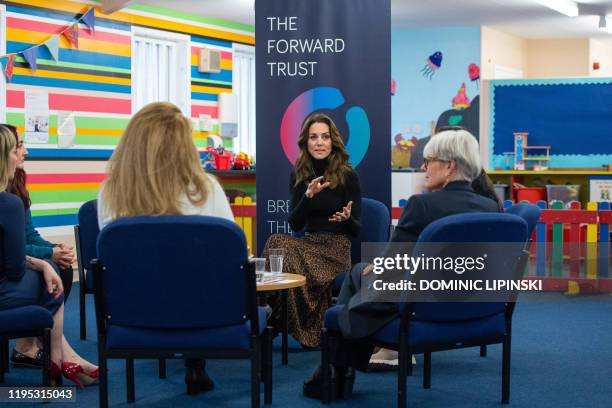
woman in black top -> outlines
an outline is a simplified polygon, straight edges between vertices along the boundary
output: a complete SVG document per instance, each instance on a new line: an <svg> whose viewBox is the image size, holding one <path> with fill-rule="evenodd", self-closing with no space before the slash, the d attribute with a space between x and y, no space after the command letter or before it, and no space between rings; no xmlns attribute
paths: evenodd
<svg viewBox="0 0 612 408"><path fill-rule="evenodd" d="M305 237L298 238L280 234L272 235L266 244L264 255L268 256L270 249L284 248L283 272L301 274L306 277L306 285L288 292L289 331L303 346L314 347L319 345L323 316L330 303L329 291L336 275L350 269L350 237L358 236L361 226L361 191L357 174L348 162L349 157L337 127L329 117L320 113L314 113L305 119L298 141L300 154L290 178L291 200L289 222L293 231L305 230Z"/></svg>

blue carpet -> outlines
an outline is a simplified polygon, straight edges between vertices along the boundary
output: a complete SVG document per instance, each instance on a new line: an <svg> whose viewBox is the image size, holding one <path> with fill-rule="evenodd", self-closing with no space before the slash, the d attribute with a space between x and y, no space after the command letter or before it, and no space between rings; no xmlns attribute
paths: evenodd
<svg viewBox="0 0 612 408"><path fill-rule="evenodd" d="M518 303L514 317L514 332L512 348L511 407L612 407L612 296L606 295L567 297L561 294L545 294L544 301ZM432 356L432 389L422 390L422 365L416 365L413 376L408 378L408 406L429 407L501 407L501 346L489 346L489 357L481 358L477 348L437 353ZM246 407L250 406L249 363L240 361L208 361L208 372L215 382L215 390L193 397L186 396L183 380L184 370L182 361L169 360L167 364L168 379L157 379L157 361L141 360L136 362L136 406L157 407ZM322 406L318 401L305 398L301 393L302 381L309 376L319 362L319 352L298 352L297 344L292 343L288 367L280 364L280 343L278 337L275 341L273 407L311 407ZM358 374L353 400L334 402L333 407L391 407L396 405L396 373ZM74 287L66 309L66 336L78 352L92 361L97 361L92 296L88 296L88 341L78 341L78 285ZM112 406L135 406L126 403L124 362L111 359L109 366L109 399ZM40 371L26 369L11 369L6 378L6 385L39 384ZM94 407L98 405L98 386L77 391L77 403L54 403L53 406L80 407ZM422 361L417 355L417 364ZM29 406L23 403L16 406Z"/></svg>

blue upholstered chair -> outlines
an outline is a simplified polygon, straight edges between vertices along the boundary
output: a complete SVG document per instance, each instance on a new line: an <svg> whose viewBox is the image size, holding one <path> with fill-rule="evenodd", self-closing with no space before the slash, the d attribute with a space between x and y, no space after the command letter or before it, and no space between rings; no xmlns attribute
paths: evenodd
<svg viewBox="0 0 612 408"><path fill-rule="evenodd" d="M92 263L94 278L96 312L99 346L100 383L100 407L107 407L107 358L126 359L128 401L134 401L133 358L242 358L251 360L251 406L259 407L260 364L263 359L265 403L271 402L271 329L266 327L265 310L256 306L256 285L253 265L248 262L246 239L243 233L235 223L216 217L194 216L145 216L120 219L110 224L101 231L97 244L98 259ZM263 340L263 353L259 348Z"/></svg>
<svg viewBox="0 0 612 408"><path fill-rule="evenodd" d="M99 229L97 217L97 200L92 200L84 203L80 208L78 214L78 225L74 226L75 237L77 256L79 279L79 299L80 321L80 339L86 340L86 303L85 296L88 294L93 294L93 276L89 271L89 267L92 259L96 258L96 241L99 233Z"/></svg>
<svg viewBox="0 0 612 408"><path fill-rule="evenodd" d="M398 390L398 407L405 407L407 402L406 376L410 362L409 355L424 353L423 388L430 388L431 380L431 352L499 343L503 343L502 362L502 403L509 403L511 326L514 302L465 303L422 302L424 303L398 303L399 316L386 326L363 341L371 344L399 350ZM498 213L469 213L449 216L436 221L427 226L421 234L414 250L416 254L427 253L425 243L438 242L474 242L478 243L513 242L517 253L509 250L504 254L506 263L509 267L497 275L496 279L514 279L522 274L528 254L523 248L528 236L527 223L518 216ZM326 311L322 345L322 366L325 371L323 377L329 379L329 346L334 337L339 335L338 314L345 305L337 305ZM324 402L329 402L330 382L326 381L324 387Z"/></svg>
<svg viewBox="0 0 612 408"><path fill-rule="evenodd" d="M357 263L361 262L361 242L387 242L389 238L391 226L391 217L388 209L382 202L368 198L362 198L362 204L361 219L362 227L359 235L351 240L351 261L353 265ZM347 273L341 273L335 279L332 291L332 296L337 296Z"/></svg>
<svg viewBox="0 0 612 408"><path fill-rule="evenodd" d="M541 213L541 209L537 206L533 204L527 203L517 203L505 209L505 213L517 215L522 218L527 223L528 227L528 236L530 240L539 219Z"/></svg>
<svg viewBox="0 0 612 408"><path fill-rule="evenodd" d="M50 357L50 333L53 326L53 320L51 314L41 306L33 305L3 310L0 310L0 383L4 383L4 373L9 371L9 354L8 339L41 336L43 347L43 362L42 379L44 387L50 385L49 369ZM23 204L17 196L2 192L0 196L0 279L19 279L25 271L25 216Z"/></svg>

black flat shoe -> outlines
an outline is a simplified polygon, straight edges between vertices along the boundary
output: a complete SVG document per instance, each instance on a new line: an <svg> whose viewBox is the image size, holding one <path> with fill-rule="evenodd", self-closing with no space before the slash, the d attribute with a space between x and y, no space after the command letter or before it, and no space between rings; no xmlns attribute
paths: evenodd
<svg viewBox="0 0 612 408"><path fill-rule="evenodd" d="M11 363L12 367L21 368L34 368L38 369L42 368L42 350L39 350L36 354L34 358L28 356L13 349L11 357Z"/></svg>
<svg viewBox="0 0 612 408"><path fill-rule="evenodd" d="M310 378L304 382L303 387L303 392L304 396L311 398L318 399L322 399L323 387L322 369L320 365ZM336 370L334 366L330 364L331 390L331 400L334 400L338 398L338 390Z"/></svg>

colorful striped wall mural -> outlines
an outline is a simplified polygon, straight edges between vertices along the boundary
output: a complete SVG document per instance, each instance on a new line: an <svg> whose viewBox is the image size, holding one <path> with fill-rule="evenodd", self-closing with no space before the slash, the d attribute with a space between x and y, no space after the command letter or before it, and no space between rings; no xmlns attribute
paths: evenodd
<svg viewBox="0 0 612 408"><path fill-rule="evenodd" d="M132 5L127 8L109 15L102 14L96 6L96 29L94 34L82 25L79 30L79 49L72 49L65 38L60 38L59 61L55 62L44 46L39 48L38 69L34 75L23 58L17 57L12 83L7 84L6 101L6 121L24 132L24 97L26 88L45 91L49 94L49 143L44 145L28 145L29 161L46 158L61 160L101 160L109 158L131 116L131 58L132 26L137 26L191 35L191 116L195 119L201 114L211 115L213 124L212 134L218 131L218 94L232 91L232 59L234 43L254 45L254 27L150 6ZM93 172L71 174L56 171L53 160L37 166L35 173L26 165L29 175L28 185L32 195L34 222L39 227L52 227L73 225L76 221L76 213L81 203L95 197L104 174L98 172L99 162ZM45 41L51 36L60 32L81 13L100 2L57 0L16 0L0 2L6 6L6 53L18 52ZM74 111L77 131L74 147L61 149L57 147L57 114L59 110ZM221 50L221 73L199 73L197 67L199 50L204 47ZM206 147L208 134L204 132L194 132L194 141L198 147ZM231 139L226 139L223 144L231 146Z"/></svg>

